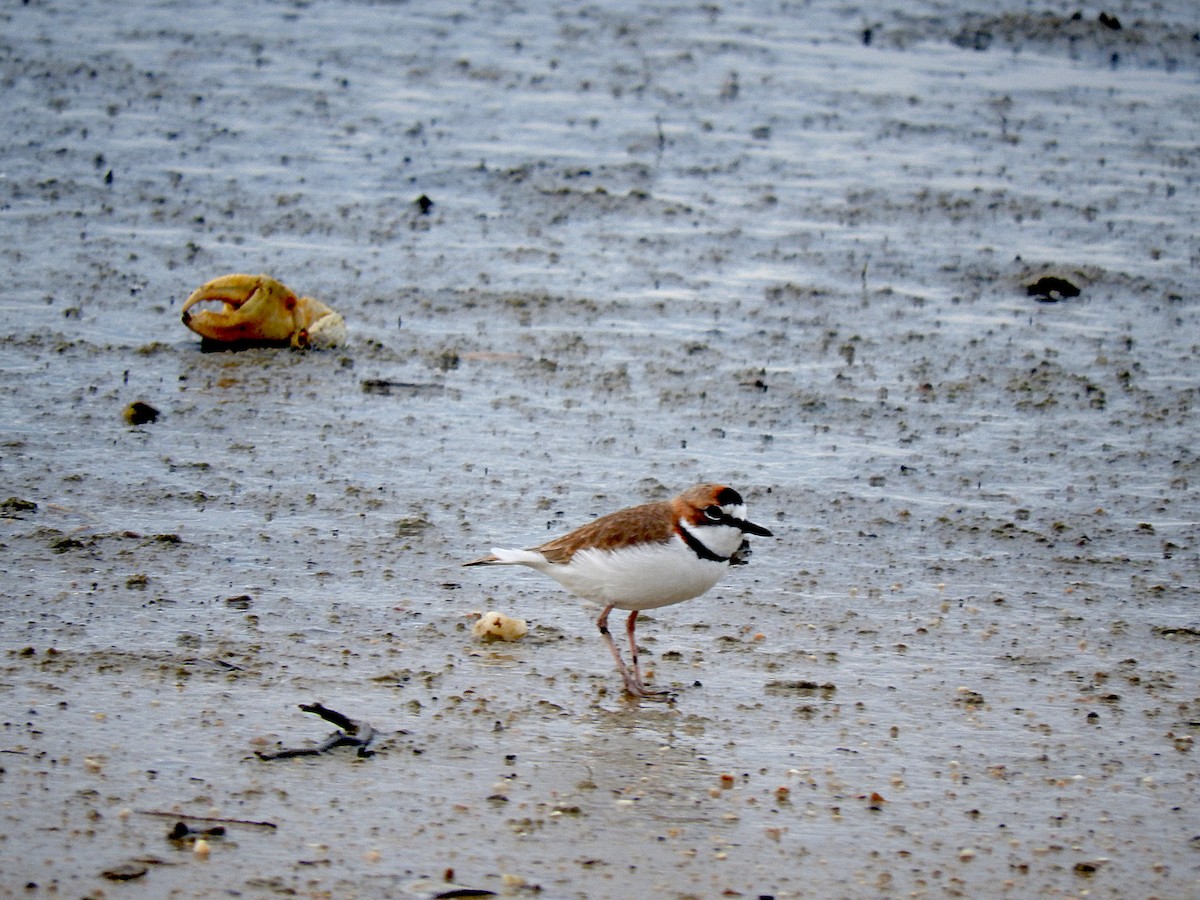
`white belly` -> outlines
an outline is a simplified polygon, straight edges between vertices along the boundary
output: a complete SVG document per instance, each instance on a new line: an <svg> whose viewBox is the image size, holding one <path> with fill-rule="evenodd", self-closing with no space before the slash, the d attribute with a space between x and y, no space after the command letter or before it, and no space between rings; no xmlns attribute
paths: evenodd
<svg viewBox="0 0 1200 900"><path fill-rule="evenodd" d="M618 551L588 550L576 552L567 566L543 563L534 567L549 575L574 594L597 603L628 610L652 609L688 600L703 594L717 583L728 568L728 563L701 560L677 538L666 544L624 549Z"/></svg>

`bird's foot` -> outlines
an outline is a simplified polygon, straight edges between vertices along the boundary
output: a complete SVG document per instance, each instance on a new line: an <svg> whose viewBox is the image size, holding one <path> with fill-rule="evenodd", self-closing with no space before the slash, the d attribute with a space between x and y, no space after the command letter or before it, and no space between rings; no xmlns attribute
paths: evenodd
<svg viewBox="0 0 1200 900"><path fill-rule="evenodd" d="M673 702L675 698L674 692L665 688L649 688L638 678L634 677L631 673L627 673L625 679L625 690L636 698L661 702Z"/></svg>

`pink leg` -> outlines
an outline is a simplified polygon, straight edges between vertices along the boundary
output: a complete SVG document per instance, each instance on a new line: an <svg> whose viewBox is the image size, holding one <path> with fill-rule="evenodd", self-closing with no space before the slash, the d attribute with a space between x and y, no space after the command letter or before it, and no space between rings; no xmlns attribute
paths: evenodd
<svg viewBox="0 0 1200 900"><path fill-rule="evenodd" d="M626 629L632 656L633 668L633 674L636 682L643 692L640 696L662 699L663 695L669 695L670 691L666 689L652 689L645 686L641 679L637 646L635 633L636 621L639 614L639 610L632 610L628 618Z"/></svg>
<svg viewBox="0 0 1200 900"><path fill-rule="evenodd" d="M634 610L628 615L626 629L631 653L633 673L636 680L641 684L641 677L639 663L638 651L635 633L636 621L639 614L639 610Z"/></svg>
<svg viewBox="0 0 1200 900"><path fill-rule="evenodd" d="M650 699L666 699L670 692L663 690L651 690L642 683L638 666L637 650L634 632L638 611L632 611L627 621L627 630L633 655L634 669L632 673L624 662L608 628L607 622L608 616L614 607L610 604L603 611L597 621L597 625L610 651L623 678L627 692L635 696Z"/></svg>

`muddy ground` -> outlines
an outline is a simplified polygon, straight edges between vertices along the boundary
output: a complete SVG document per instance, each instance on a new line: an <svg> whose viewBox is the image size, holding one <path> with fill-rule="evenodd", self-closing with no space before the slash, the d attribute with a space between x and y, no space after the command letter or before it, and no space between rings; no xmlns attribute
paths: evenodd
<svg viewBox="0 0 1200 900"><path fill-rule="evenodd" d="M1200 892L1200 785L1193 742L1200 727L1198 357L1198 22L1190 2L988 7L967 1L867 8L846 4L470 4L355 2L151 3L33 0L0 9L0 215L5 288L0 300L0 526L0 895L94 897L428 897L460 888L545 897L1191 896ZM626 699L585 607L533 573L459 568L493 545L529 545L618 506L668 495L700 479L732 483L775 536L704 599L648 614L639 631L656 683L677 689L669 706ZM181 301L204 280L231 271L266 271L345 314L351 342L337 351L206 353L178 321ZM265 762L256 753L321 740L333 727L297 707L316 700L375 727L374 751ZM484 645L470 637L471 614L491 608L529 620L520 643ZM1071 281L1079 296L1030 297L1025 286L1046 274ZM160 411L158 421L130 427L121 410L138 399ZM226 833L168 839L177 821Z"/></svg>

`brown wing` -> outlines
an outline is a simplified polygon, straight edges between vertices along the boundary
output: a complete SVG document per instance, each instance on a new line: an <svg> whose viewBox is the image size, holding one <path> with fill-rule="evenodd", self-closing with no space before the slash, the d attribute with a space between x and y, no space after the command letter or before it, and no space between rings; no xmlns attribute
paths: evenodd
<svg viewBox="0 0 1200 900"><path fill-rule="evenodd" d="M664 543L670 540L676 531L671 501L659 501L617 511L606 515L567 534L534 548L554 564L566 564L577 550L592 547L611 549L633 543Z"/></svg>

